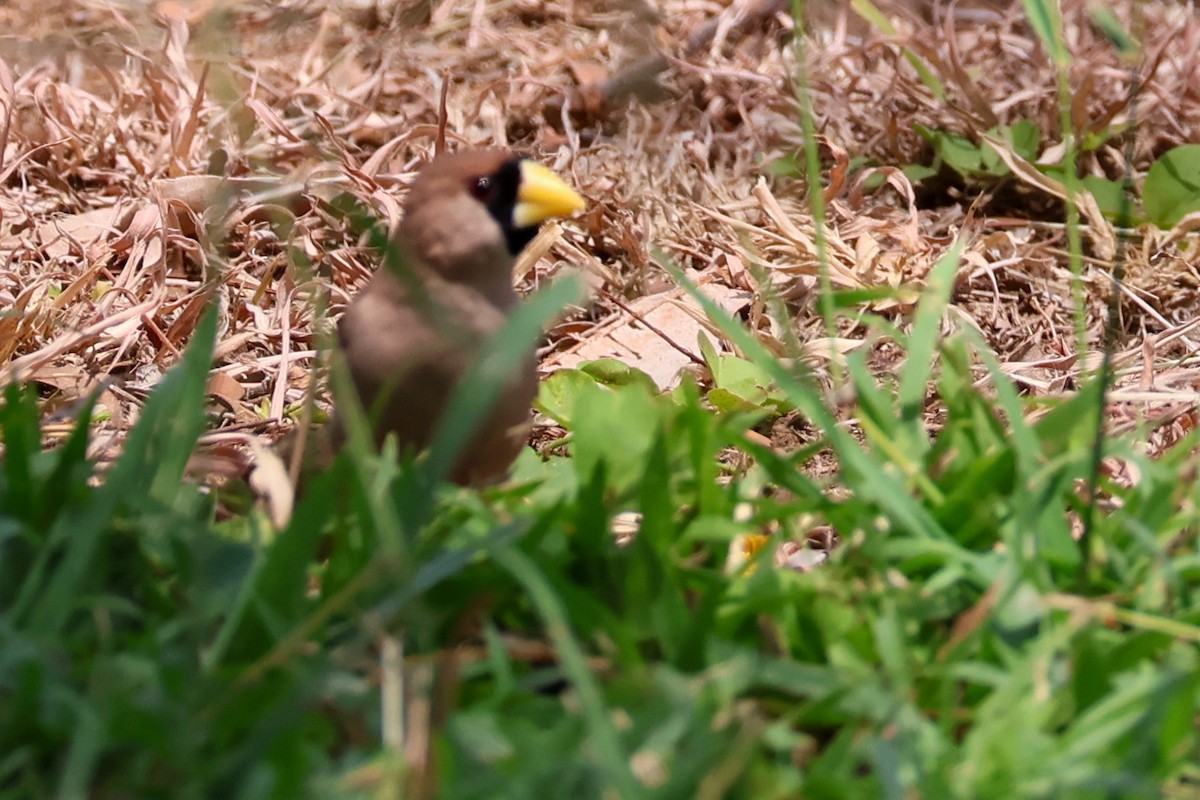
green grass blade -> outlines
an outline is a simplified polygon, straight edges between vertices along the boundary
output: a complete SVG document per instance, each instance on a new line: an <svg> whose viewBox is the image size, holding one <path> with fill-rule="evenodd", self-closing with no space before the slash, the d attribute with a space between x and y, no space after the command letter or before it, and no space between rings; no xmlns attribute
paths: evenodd
<svg viewBox="0 0 1200 800"><path fill-rule="evenodd" d="M1061 10L1056 0L1022 0L1028 19L1054 64L1061 69L1069 66L1070 54L1066 46L1062 31Z"/></svg>
<svg viewBox="0 0 1200 800"><path fill-rule="evenodd" d="M646 792L632 774L607 708L599 685L588 668L584 654L570 627L566 608L552 586L533 561L515 549L507 549L497 553L495 558L525 589L533 605L541 616L566 674L577 692L582 712L587 722L597 758L607 774L612 789L620 798L635 798L645 796Z"/></svg>
<svg viewBox="0 0 1200 800"><path fill-rule="evenodd" d="M102 488L96 492L91 504L60 517L50 535L68 543L62 562L57 566L38 602L31 607L32 596L22 597L27 605L21 611L29 614L29 626L50 637L61 629L78 602L78 591L113 514L122 502L146 498L171 507L179 493L184 468L204 424L203 398L214 345L217 321L216 309L214 305L202 318L181 363L169 371L147 401L140 420L128 437L124 450Z"/></svg>
<svg viewBox="0 0 1200 800"><path fill-rule="evenodd" d="M427 472L432 483L443 480L453 466L459 454L474 435L497 397L504 380L518 370L547 324L568 305L579 300L582 290L577 280L565 279L550 284L520 305L500 329L489 340L452 395L431 444Z"/></svg>
<svg viewBox="0 0 1200 800"><path fill-rule="evenodd" d="M659 262L704 310L710 320L752 361L769 374L785 393L792 404L824 432L841 461L849 482L860 496L877 503L901 526L918 539L939 541L946 547L937 549L943 554L954 552L972 567L972 574L986 585L985 573L978 569L977 557L957 548L948 534L930 513L913 498L894 470L876 461L858 445L848 433L844 431L824 404L821 393L808 381L789 370L746 330L697 289L677 267L667 259L659 257Z"/></svg>
<svg viewBox="0 0 1200 800"><path fill-rule="evenodd" d="M914 425L921 425L928 384L933 373L937 352L943 315L951 296L964 245L961 238L942 256L927 277L926 287L918 304L908 342L907 353L900 380L899 399L901 418Z"/></svg>

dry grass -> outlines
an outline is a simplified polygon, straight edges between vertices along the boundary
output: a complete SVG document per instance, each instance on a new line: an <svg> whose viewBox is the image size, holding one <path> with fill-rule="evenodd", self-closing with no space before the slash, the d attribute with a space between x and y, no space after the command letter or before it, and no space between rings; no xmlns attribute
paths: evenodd
<svg viewBox="0 0 1200 800"><path fill-rule="evenodd" d="M322 332L373 267L373 256L342 210L350 197L391 225L400 217L406 181L433 150L443 127L451 145L507 145L534 153L571 178L593 205L515 277L525 289L564 269L585 269L611 298L628 300L667 288L655 249L716 282L762 295L764 280L788 302L801 340L827 336L818 311L816 229L799 179L770 176L769 163L802 150L790 19L777 2L665 0L656 13L634 0L593 3L460 0L390 5L359 2L18 2L0 8L0 123L0 363L4 380L35 380L51 416L100 385L104 415L96 445L102 453L128 429L146 392L178 357L210 295L219 297L223 318L212 379L215 445L277 431L304 401ZM898 33L887 37L839 16L840 3L814 3L814 26L804 50L826 172L828 263L834 288L915 287L958 235L970 241L947 324L974 326L991 342L1008 372L1032 395L1071 390L1085 365L1074 357L1074 303L1060 201L1018 180L983 188L951 185L918 193L894 167L931 158L914 124L969 133L1025 117L1039 124L1045 149L1059 139L1055 74L1016 6L986 2L951 14L925 3L878 3L894 15ZM1083 159L1086 172L1120 178L1130 135L1135 176L1168 147L1200 139L1200 22L1190 6L1165 0L1137 3L1145 48L1134 129L1127 97L1131 71L1089 23L1082 2L1067 0L1066 33L1072 50L1073 121L1078 130L1128 130ZM1112 416L1123 424L1162 420L1152 443L1162 447L1190 425L1200 370L1195 326L1200 280L1192 235L1138 229L1126 249ZM1101 342L1115 259L1108 223L1091 221L1083 275L1085 321L1092 345ZM552 331L546 353L563 349L626 310L602 294ZM882 373L896 358L858 319L838 323L839 340L868 339ZM926 59L947 89L938 101L903 56L904 46ZM787 338L759 300L745 310L750 324L767 339ZM868 309L903 326L914 291ZM881 189L864 190L865 172L847 172L852 159L864 159L889 180Z"/></svg>

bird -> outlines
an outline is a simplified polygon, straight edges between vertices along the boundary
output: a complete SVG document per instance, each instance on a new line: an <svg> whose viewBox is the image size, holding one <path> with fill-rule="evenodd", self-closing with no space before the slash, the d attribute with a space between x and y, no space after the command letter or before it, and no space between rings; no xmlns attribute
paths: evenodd
<svg viewBox="0 0 1200 800"><path fill-rule="evenodd" d="M389 246L389 253L363 290L353 297L337 326L337 339L355 390L371 424L376 447L393 434L402 449L422 450L429 445L454 389L488 338L501 327L520 302L512 282L514 261L548 219L568 217L587 208L583 198L547 167L505 149L474 149L436 155L415 177L405 203L404 215ZM531 351L499 390L495 401L447 475L461 485L483 485L503 479L527 440L531 407L538 385L535 356ZM346 441L337 405L328 428L328 448L335 453Z"/></svg>

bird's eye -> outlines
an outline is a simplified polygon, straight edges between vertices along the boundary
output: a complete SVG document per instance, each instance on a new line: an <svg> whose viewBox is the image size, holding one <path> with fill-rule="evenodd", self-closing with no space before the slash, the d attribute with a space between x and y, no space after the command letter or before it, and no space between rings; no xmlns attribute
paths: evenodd
<svg viewBox="0 0 1200 800"><path fill-rule="evenodd" d="M470 191L473 197L482 202L486 201L490 197L492 189L492 181L490 177L486 176L474 178L470 185Z"/></svg>

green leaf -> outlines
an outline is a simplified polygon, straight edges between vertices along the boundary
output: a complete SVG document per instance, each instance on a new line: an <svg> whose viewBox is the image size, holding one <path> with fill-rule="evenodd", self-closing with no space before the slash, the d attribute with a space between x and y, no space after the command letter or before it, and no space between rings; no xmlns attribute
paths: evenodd
<svg viewBox="0 0 1200 800"><path fill-rule="evenodd" d="M599 466L604 465L610 487L619 492L640 482L646 468L645 459L653 444L668 402L638 385L611 388L594 383L577 396L572 424L571 450L577 473L583 481L590 480Z"/></svg>
<svg viewBox="0 0 1200 800"><path fill-rule="evenodd" d="M1143 205L1147 216L1151 222L1164 229L1170 229L1188 214L1200 210L1200 144L1189 144L1174 148L1155 161L1150 168L1143 185Z"/></svg>
<svg viewBox="0 0 1200 800"><path fill-rule="evenodd" d="M1027 160L1032 161L1036 159L1040 145L1041 137L1040 131L1034 123L1028 120L1022 119L1012 125L989 129L988 133L1007 142L1015 153ZM995 149L986 143L981 146L982 156L982 173L990 177L1001 177L1009 175L1011 171Z"/></svg>
<svg viewBox="0 0 1200 800"><path fill-rule="evenodd" d="M767 166L769 174L779 177L794 178L798 178L803 177L804 173L803 163L795 155L789 154L777 158L769 162Z"/></svg>
<svg viewBox="0 0 1200 800"><path fill-rule="evenodd" d="M614 358L605 358L580 364L579 369L600 384L615 387L631 385L639 385L651 392L657 392L657 386L651 377L643 371Z"/></svg>
<svg viewBox="0 0 1200 800"><path fill-rule="evenodd" d="M916 164L908 164L901 167L901 170L912 183L918 184L925 180L936 176L939 171L931 166Z"/></svg>
<svg viewBox="0 0 1200 800"><path fill-rule="evenodd" d="M965 177L976 175L983 170L983 150L962 135L929 128L918 124L915 130L933 145L938 158L947 165Z"/></svg>
<svg viewBox="0 0 1200 800"><path fill-rule="evenodd" d="M787 410L786 397L775 387L771 377L754 363L732 355L720 355L710 364L715 388L709 395L709 400L719 409L726 412L757 409L782 413Z"/></svg>
<svg viewBox="0 0 1200 800"><path fill-rule="evenodd" d="M579 369L563 369L555 372L541 382L534 406L563 426L570 428L575 415L574 410L581 393L596 385L596 379Z"/></svg>
<svg viewBox="0 0 1200 800"><path fill-rule="evenodd" d="M1085 188L1091 193L1104 216L1120 225L1126 226L1132 223L1132 217L1135 206L1135 201L1125 190L1124 181L1115 181L1104 177L1089 174L1083 177L1082 182Z"/></svg>
<svg viewBox="0 0 1200 800"><path fill-rule="evenodd" d="M1012 125L1005 128L1002 132L1003 137L1011 144L1014 152L1026 160L1033 161L1038 157L1041 139L1041 131L1035 123L1027 119L1021 119Z"/></svg>

